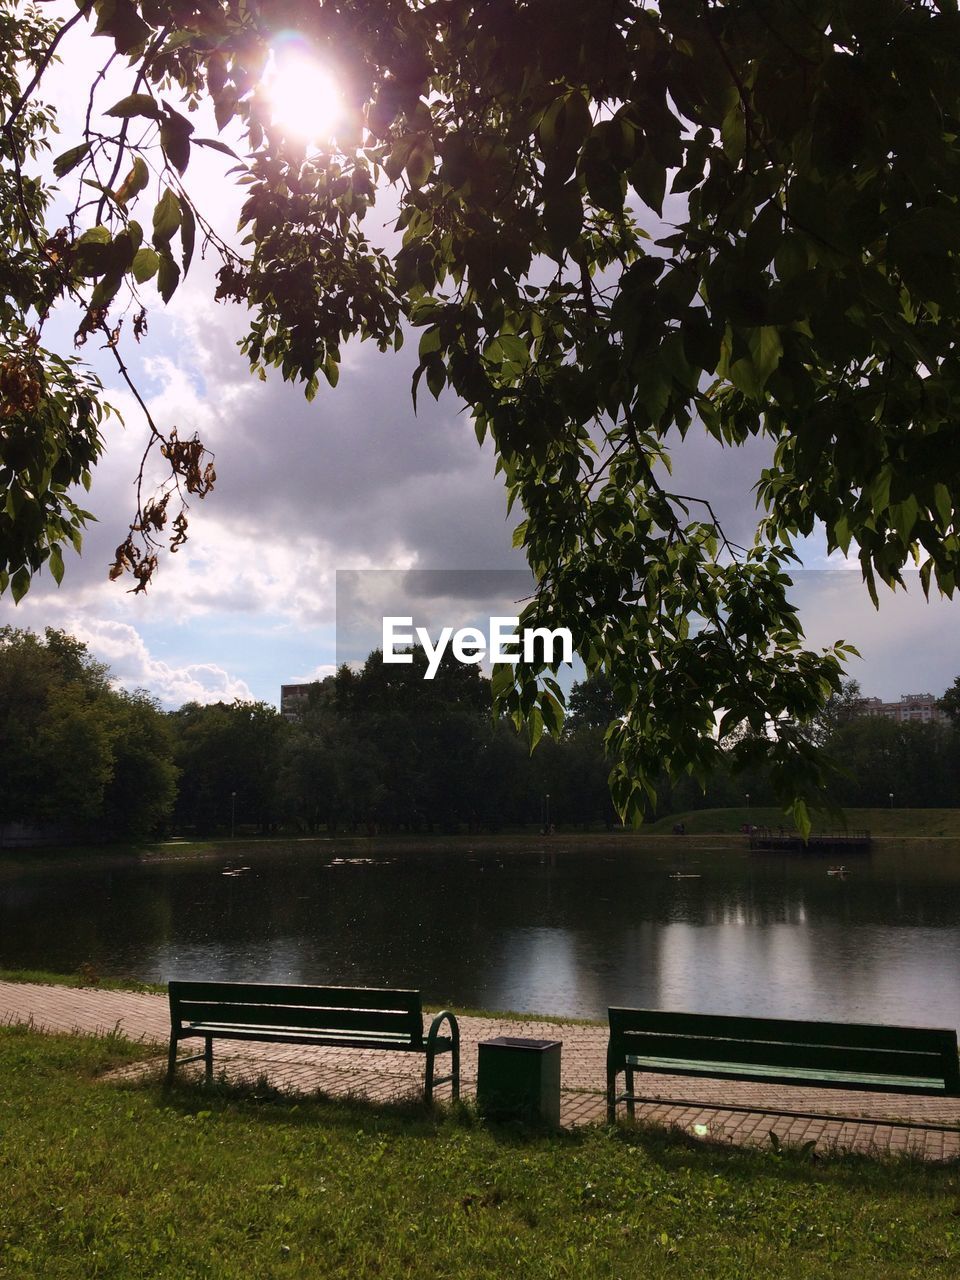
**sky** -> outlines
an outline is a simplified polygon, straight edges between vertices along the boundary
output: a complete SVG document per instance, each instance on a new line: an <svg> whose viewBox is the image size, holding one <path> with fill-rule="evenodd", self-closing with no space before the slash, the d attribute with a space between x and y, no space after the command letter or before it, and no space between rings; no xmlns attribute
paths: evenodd
<svg viewBox="0 0 960 1280"><path fill-rule="evenodd" d="M83 349L125 422L107 420L105 453L85 503L98 519L86 532L82 556L65 553L66 574L60 587L42 573L19 605L0 597L0 625L63 628L84 641L124 688L146 688L163 706L251 697L278 704L280 685L324 676L337 663L336 572L402 570L523 571L523 554L511 548L513 525L491 447L478 447L469 416L453 396L421 396L416 415L409 395L417 343L385 356L367 343L347 346L337 389L323 385L312 404L277 375L259 382L236 347L246 325L242 310L213 302L213 262L198 259L169 306L150 306L150 333L139 348L129 340L125 351L160 426L199 435L216 455L217 486L205 500L191 501L189 542L175 555L163 555L160 571L147 594L131 595L129 578L110 583L106 572L134 514L134 480L146 435L137 410L102 351ZM917 587L883 598L876 614L855 569L825 557L822 538L801 544L804 565L795 593L810 643L816 648L844 638L864 655L848 668L866 693L891 699L908 692L942 692L960 672L960 603L937 600L926 606ZM675 461L676 489L709 497L733 540L750 540L756 516L751 489L769 453L762 441L728 451L693 431ZM63 150L77 141L72 128L106 46L82 33L71 40L48 95L61 109ZM234 235L240 197L221 180L228 162L210 152L191 161L186 185L223 233ZM70 350L75 316L55 315L45 335L48 344ZM489 601L484 587L449 624L469 625ZM388 213L373 212L369 226L374 242L390 241ZM130 89L116 80L104 89L104 108Z"/></svg>

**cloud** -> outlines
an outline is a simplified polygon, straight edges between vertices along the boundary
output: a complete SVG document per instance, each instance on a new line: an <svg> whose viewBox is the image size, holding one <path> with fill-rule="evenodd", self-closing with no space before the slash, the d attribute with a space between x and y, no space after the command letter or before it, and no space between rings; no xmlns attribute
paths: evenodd
<svg viewBox="0 0 960 1280"><path fill-rule="evenodd" d="M220 701L251 700L253 695L244 681L233 677L220 666L213 664L194 664L176 668L152 656L138 631L128 624L77 617L67 620L66 630L87 645L93 655L109 665L114 686L130 691L140 688L148 689L165 707L175 708L190 700L205 704Z"/></svg>
<svg viewBox="0 0 960 1280"><path fill-rule="evenodd" d="M794 589L789 593L799 609L808 648L817 649L844 640L858 648L862 658L852 658L847 665L847 676L859 680L864 695L895 699L904 693L931 692L940 696L960 672L960 599L949 600L934 594L926 601L916 572L903 573L906 588L892 592L881 586L878 609L874 609L858 569L792 571Z"/></svg>

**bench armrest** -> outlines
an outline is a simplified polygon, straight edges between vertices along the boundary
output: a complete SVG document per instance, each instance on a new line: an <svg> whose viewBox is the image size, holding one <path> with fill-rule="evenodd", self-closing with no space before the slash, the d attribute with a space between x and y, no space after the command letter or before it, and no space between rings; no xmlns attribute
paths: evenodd
<svg viewBox="0 0 960 1280"><path fill-rule="evenodd" d="M460 1046L459 1025L454 1014L448 1011L442 1011L433 1018L426 1038L426 1073L424 1097L428 1105L432 1103L434 1082L433 1073L440 1029L445 1021L450 1025L449 1047L451 1054L451 1075L443 1079L452 1083L452 1097L455 1103L459 1098ZM443 1047L440 1052L446 1052L448 1047Z"/></svg>
<svg viewBox="0 0 960 1280"><path fill-rule="evenodd" d="M459 1047L459 1026L455 1015L451 1012L445 1010L436 1015L432 1021L427 1036L427 1045L428 1049L435 1044L441 1027L444 1021L448 1022L450 1029L450 1037L453 1044Z"/></svg>

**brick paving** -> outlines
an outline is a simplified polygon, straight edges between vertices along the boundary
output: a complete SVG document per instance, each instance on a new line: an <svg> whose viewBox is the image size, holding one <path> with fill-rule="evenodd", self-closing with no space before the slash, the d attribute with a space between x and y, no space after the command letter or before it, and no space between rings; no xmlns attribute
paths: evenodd
<svg viewBox="0 0 960 1280"><path fill-rule="evenodd" d="M932 1161L960 1158L960 1134L925 1126L960 1125L960 1100L648 1075L637 1079L652 1100L636 1106L637 1120L682 1128L698 1135L737 1144L769 1145L771 1130L785 1143L816 1142L818 1147L882 1153L906 1151ZM420 1094L423 1063L418 1055L287 1045L214 1041L214 1069L235 1082L266 1079L276 1088L297 1093L323 1092L390 1102ZM164 995L0 982L0 1023L28 1023L46 1032L120 1033L129 1038L165 1046L169 1035L168 1005ZM607 1034L605 1026L460 1016L462 1092L469 1097L475 1089L478 1041L501 1036L562 1040L561 1121L564 1127L605 1121L604 1081ZM774 1114L777 1109L821 1113L815 1118ZM147 1064L148 1071L165 1066L165 1053ZM905 1128L889 1124L892 1119L907 1120L920 1127ZM439 1099L449 1098L449 1084L437 1089Z"/></svg>

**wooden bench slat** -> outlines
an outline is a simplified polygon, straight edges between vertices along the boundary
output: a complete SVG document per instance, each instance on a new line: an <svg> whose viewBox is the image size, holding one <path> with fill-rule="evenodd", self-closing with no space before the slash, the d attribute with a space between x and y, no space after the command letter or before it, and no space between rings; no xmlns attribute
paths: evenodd
<svg viewBox="0 0 960 1280"><path fill-rule="evenodd" d="M610 1030L615 1034L621 1030L650 1030L692 1035L723 1036L734 1039L815 1043L867 1048L914 1049L933 1052L956 1046L956 1033L949 1030L876 1024L844 1023L680 1013L672 1011L610 1008Z"/></svg>
<svg viewBox="0 0 960 1280"><path fill-rule="evenodd" d="M289 1029L300 1028L306 1031L329 1029L389 1034L419 1043L422 1038L422 1017L407 1013L362 1009L332 1009L322 1006L288 1006L272 1003L262 1006L242 1005L229 1001L180 1001L179 1016L183 1025L199 1023L258 1026L282 1026Z"/></svg>
<svg viewBox="0 0 960 1280"><path fill-rule="evenodd" d="M401 1052L423 1053L423 1045L406 1038L387 1036L358 1035L350 1032L319 1032L312 1034L301 1029L276 1026L257 1028L256 1034L251 1034L251 1028L240 1025L218 1024L202 1024L188 1029L179 1039L209 1036L216 1038L253 1040L265 1042L299 1043L308 1046L383 1049L395 1049ZM451 1041L449 1037L439 1037L436 1042L437 1051L450 1048Z"/></svg>
<svg viewBox="0 0 960 1280"><path fill-rule="evenodd" d="M341 987L323 987L293 984L210 982L175 980L168 984L171 997L181 1002L194 1000L205 1001L228 999L232 1003L258 1006L273 1003L304 1006L319 1005L329 1008L359 1008L422 1014L420 992L415 990Z"/></svg>
<svg viewBox="0 0 960 1280"><path fill-rule="evenodd" d="M629 1054L625 1064L635 1069L668 1074L699 1076L727 1077L745 1081L791 1084L814 1084L827 1088L859 1088L886 1092L937 1093L946 1094L942 1077L893 1075L852 1071L825 1072L820 1069L771 1065L767 1070L759 1063L745 1061L741 1063L730 1062L697 1061L664 1057L635 1057Z"/></svg>
<svg viewBox="0 0 960 1280"><path fill-rule="evenodd" d="M623 1032L621 1041L624 1053L645 1058L670 1058L745 1065L786 1066L833 1072L848 1071L890 1076L935 1077L941 1070L941 1054L907 1050L866 1048L850 1045L818 1044L799 1039L793 1042L728 1039L719 1037L666 1035L649 1032Z"/></svg>

